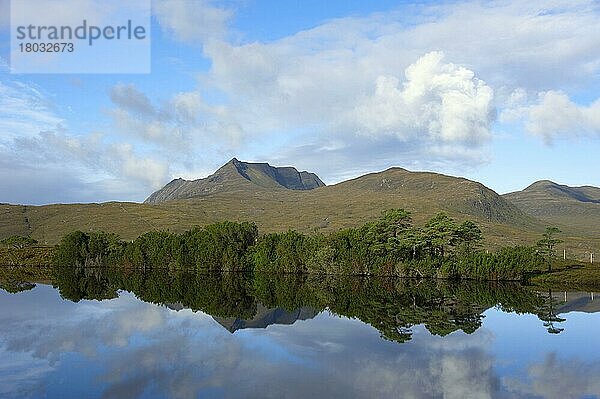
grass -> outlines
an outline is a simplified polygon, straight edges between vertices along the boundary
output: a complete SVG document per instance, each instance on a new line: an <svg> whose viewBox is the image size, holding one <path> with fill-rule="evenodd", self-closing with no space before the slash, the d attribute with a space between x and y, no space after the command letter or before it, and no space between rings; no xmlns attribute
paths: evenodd
<svg viewBox="0 0 600 399"><path fill-rule="evenodd" d="M0 248L0 266L50 266L52 262L52 253L53 247L43 246L31 247L19 249L15 248Z"/></svg>
<svg viewBox="0 0 600 399"><path fill-rule="evenodd" d="M552 271L533 277L529 282L535 285L548 288L570 290L581 290L600 291L600 263L581 263L583 262L557 260L553 262Z"/></svg>

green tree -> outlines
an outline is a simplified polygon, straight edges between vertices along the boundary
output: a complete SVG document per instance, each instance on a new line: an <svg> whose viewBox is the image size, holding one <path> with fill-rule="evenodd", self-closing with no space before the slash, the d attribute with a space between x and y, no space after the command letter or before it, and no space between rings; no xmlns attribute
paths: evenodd
<svg viewBox="0 0 600 399"><path fill-rule="evenodd" d="M467 220L460 224L456 230L456 243L461 249L464 254L468 254L470 253L479 246L483 238L482 233L478 226L474 222Z"/></svg>
<svg viewBox="0 0 600 399"><path fill-rule="evenodd" d="M367 238L371 243L371 250L378 255L384 255L387 253L397 255L411 245L407 241L408 232L412 229L412 221L410 212L403 209L391 209L383 212L380 218L376 221L365 226Z"/></svg>
<svg viewBox="0 0 600 399"><path fill-rule="evenodd" d="M424 238L426 245L429 249L432 256L438 256L444 257L450 247L454 246L456 242L456 235L457 227L455 221L451 217L444 213L440 212L426 223L424 230Z"/></svg>
<svg viewBox="0 0 600 399"><path fill-rule="evenodd" d="M536 244L539 251L546 258L548 262L548 270L551 271L551 259L556 256L556 251L555 249L556 245L564 241L554 236L562 231L557 227L551 226L553 227L546 227L545 231L542 235L542 239L538 240L537 244Z"/></svg>
<svg viewBox="0 0 600 399"><path fill-rule="evenodd" d="M122 256L122 251L124 244L116 234L103 232L89 232L75 231L63 237L61 241L56 247L53 254L55 265L68 267L73 266L102 266L108 263L119 261Z"/></svg>

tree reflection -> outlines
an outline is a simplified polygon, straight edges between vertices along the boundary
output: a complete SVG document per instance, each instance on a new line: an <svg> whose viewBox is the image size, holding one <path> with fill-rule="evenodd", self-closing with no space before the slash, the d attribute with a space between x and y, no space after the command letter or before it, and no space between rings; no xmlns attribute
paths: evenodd
<svg viewBox="0 0 600 399"><path fill-rule="evenodd" d="M552 290L549 289L543 305L538 314L538 316L543 322L544 327L546 327L548 332L552 334L558 334L565 329L555 325L555 323L560 323L566 321L566 319L559 317L555 312L555 308L558 301L554 298L552 294Z"/></svg>
<svg viewBox="0 0 600 399"><path fill-rule="evenodd" d="M80 268L55 268L53 283L59 290L62 297L74 301L85 299L103 300L117 297L119 289L131 292L143 301L159 304L173 305L207 313L215 317L248 320L256 317L259 304L271 309L280 308L290 312L309 307L315 310L315 314L326 309L338 315L359 319L377 329L383 338L398 342L405 342L411 339L414 325L424 325L431 334L443 336L458 330L471 334L481 326L485 310L495 306L503 310L536 314L551 334L563 331L554 324L565 320L556 316L553 301L519 284L474 282L452 283L435 279L420 280L377 277L336 276L288 274L203 273L162 269Z"/></svg>

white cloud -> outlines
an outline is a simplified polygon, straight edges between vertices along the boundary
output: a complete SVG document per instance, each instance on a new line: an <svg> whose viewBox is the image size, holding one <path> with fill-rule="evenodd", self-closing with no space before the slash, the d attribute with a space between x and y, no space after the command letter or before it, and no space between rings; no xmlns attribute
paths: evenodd
<svg viewBox="0 0 600 399"><path fill-rule="evenodd" d="M388 74L373 73L370 81L361 73L354 72L351 65L337 69L328 67L328 60L323 61L321 72L317 66L322 59L309 61L304 58L281 64L281 68L265 71L267 62L255 62L249 54L251 64L261 66L253 77L251 65L246 68L245 78L216 76L216 80L223 81L229 91L238 93L239 102L229 105L236 110L234 120L245 130L270 135L290 129L298 129L306 131L299 139L294 136L269 153L259 154L265 159L288 163L317 172L325 181L334 182L366 172L398 165L418 168L474 166L486 161L487 157L485 145L492 137L490 127L495 118L493 90L469 69L452 63L444 62L442 52L431 52L416 59L404 69L390 70ZM243 59L246 49L235 55L231 58ZM315 67L299 68L293 67L305 63ZM230 115L229 111L223 111L224 118ZM290 64L293 74L285 69ZM237 68L238 62L228 68ZM303 77L302 70L310 74ZM218 65L229 63L223 60Z"/></svg>
<svg viewBox="0 0 600 399"><path fill-rule="evenodd" d="M120 132L142 140L146 143L155 146L164 153L171 154L175 151L178 158L187 158L197 156L198 147L211 150L223 148L233 149L237 148L245 137L243 130L233 119L227 117L227 112L221 106L213 106L206 103L199 92L195 91L177 93L169 100L159 105L153 105L148 97L133 85L118 84L110 89L110 99L117 106L109 111L115 125Z"/></svg>
<svg viewBox="0 0 600 399"><path fill-rule="evenodd" d="M442 63L443 56L442 52L432 52L425 55L409 66L405 72L406 80L401 87L398 77L392 76L379 76L376 80L376 88L374 93L359 101L358 105L347 114L348 129L367 136L391 135L403 140L414 138L424 140L429 139L441 143L462 143L477 144L487 141L490 137L490 125L494 117L492 102L493 98L493 90L482 81L474 77L474 73L466 68L449 63Z"/></svg>
<svg viewBox="0 0 600 399"><path fill-rule="evenodd" d="M524 127L525 131L543 140L545 144L551 145L555 139L581 138L595 139L600 138L600 98L587 105L579 105L571 99L568 94L562 91L552 90L541 92L536 95L526 92L523 88L518 88L511 93L505 101L506 107L502 110L499 120L506 123L511 123Z"/></svg>
<svg viewBox="0 0 600 399"><path fill-rule="evenodd" d="M164 161L147 156L141 156L135 153L132 145L127 143L107 143L104 136L100 134L93 134L83 137L74 136L65 132L47 131L34 138L16 140L14 146L21 156L41 158L41 163L47 166L52 163L67 165L75 163L95 172L105 173L123 180L139 182L153 189L160 188L169 177L169 171L168 164Z"/></svg>
<svg viewBox="0 0 600 399"><path fill-rule="evenodd" d="M458 173L488 162L495 108L501 113L500 122L521 121L529 132L549 142L560 137L599 137L598 102L581 106L567 95L597 81L600 71L600 31L598 2L590 0L469 2L403 7L385 13L328 20L315 27L267 42L231 40L233 11L211 1L154 0L154 12L160 26L177 41L202 44L202 55L210 61L210 70L200 75L198 89L176 93L161 103L130 83L118 84L108 92L115 107L109 111L116 134L103 135L97 150L78 155L77 141L84 147L92 144L92 137L65 132L63 123L44 94L31 85L22 90L13 83L0 83L0 129L5 137L26 137L44 141L39 131L52 131L62 140L53 156L44 151L48 159L77 160L80 166L112 182L130 178L148 189L171 178L173 170L191 177L188 171L204 169L234 155L290 164L316 172L329 183L393 165ZM94 12L92 2L80 2L86 10L71 13ZM143 177L145 168L153 171L154 178ZM8 140L3 147L15 151ZM110 158L103 151L113 151Z"/></svg>
<svg viewBox="0 0 600 399"><path fill-rule="evenodd" d="M201 80L206 90L217 88L229 100L222 106L221 119L239 126L243 134L274 136L282 132L296 131L294 137L261 154L268 159L292 152L301 158L287 159L294 164L309 164L310 155L293 148L315 147L322 150L321 155L359 162L355 156L366 148L377 149L384 143L397 149L397 154L373 152L367 158L386 158L387 166L394 164L404 166L416 159L424 169L438 165L459 171L476 166L489 159L486 145L493 136L491 129L495 108L511 107L505 94L517 89L533 94L552 88L581 87L600 72L600 27L597 8L592 1L533 1L535 2L469 3L415 7L417 14L412 21L395 12L364 17L340 18L274 41L237 44L214 40L204 45L204 55L211 60L211 69ZM348 163L323 165L323 177L328 180L342 174ZM342 142L335 154L323 150L333 142ZM364 171L368 165L364 163L355 167Z"/></svg>
<svg viewBox="0 0 600 399"><path fill-rule="evenodd" d="M155 112L150 100L145 94L141 92L132 84L117 84L110 89L109 94L111 101L123 109L128 111L146 116L154 116Z"/></svg>
<svg viewBox="0 0 600 399"><path fill-rule="evenodd" d="M209 40L222 38L226 35L228 22L232 16L232 11L221 7L215 6L211 0L197 0L193 1L183 0L154 0L153 5L154 12L161 26L173 35L175 39L185 42L194 43L202 43Z"/></svg>
<svg viewBox="0 0 600 399"><path fill-rule="evenodd" d="M586 136L600 138L600 98L587 106L578 105L571 100L568 95L563 92L553 91L548 91L540 93L538 103L530 106L525 109L525 114L526 120L525 125L528 132L542 138L546 143L550 143L557 138L567 138L577 136Z"/></svg>
<svg viewBox="0 0 600 399"><path fill-rule="evenodd" d="M0 138L0 189L2 202L43 203L53 202L110 200L127 198L141 200L152 190L159 188L170 178L169 164L164 157L143 150L143 146L122 141L103 133L76 134L64 126L65 121L56 114L52 99L35 85L17 80L5 83L0 82L0 130L3 134ZM125 103L131 90L124 88L117 96L121 102ZM140 109L144 104L130 102L130 107Z"/></svg>
<svg viewBox="0 0 600 399"><path fill-rule="evenodd" d="M35 85L23 83L19 81L5 82L0 81L0 132L2 132L0 140L18 137L30 137L36 135L41 131L59 127L65 122L62 118L58 116L53 108L52 102L42 92L40 88Z"/></svg>
<svg viewBox="0 0 600 399"><path fill-rule="evenodd" d="M562 358L553 353L548 353L542 361L528 365L527 373L531 383L527 384L514 378L506 378L505 384L519 397L541 397L550 399L592 397L597 396L600 392L600 365L599 361L585 362L575 358Z"/></svg>
<svg viewBox="0 0 600 399"><path fill-rule="evenodd" d="M443 7L440 11L440 17L434 21L417 25L403 35L405 46L425 49L433 47L443 49L449 57L470 65L488 81L498 84L504 84L538 90L550 87L562 87L585 84L586 79L599 71L600 28L597 2L589 0L566 1L562 0L540 1L521 2L464 2Z"/></svg>

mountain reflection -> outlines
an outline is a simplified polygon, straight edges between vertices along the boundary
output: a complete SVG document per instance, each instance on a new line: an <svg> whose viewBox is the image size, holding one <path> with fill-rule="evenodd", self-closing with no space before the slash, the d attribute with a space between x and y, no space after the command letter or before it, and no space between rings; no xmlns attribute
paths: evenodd
<svg viewBox="0 0 600 399"><path fill-rule="evenodd" d="M436 280L420 280L343 276L322 276L287 274L277 275L229 273L208 274L164 269L55 268L53 282L63 298L76 302L83 299L105 300L117 297L120 290L132 292L143 301L207 313L230 332L243 328L264 328L272 324L291 324L297 319L309 318L326 309L338 315L358 319L376 328L383 338L398 342L411 340L413 327L422 323L431 334L443 336L458 330L471 334L481 326L484 311L495 306L503 310L535 314L550 333L560 333L562 319L557 316L557 300L552 293L539 293L518 284L469 282L457 284Z"/></svg>
<svg viewBox="0 0 600 399"><path fill-rule="evenodd" d="M280 308L266 308L261 304L257 304L257 314L251 320L244 320L239 318L229 317L231 318L214 317L212 318L226 329L232 333L238 330L250 328L265 328L270 325L278 324L283 325L290 325L299 320L305 320L314 318L319 313L316 309L309 307L303 307L290 311Z"/></svg>

